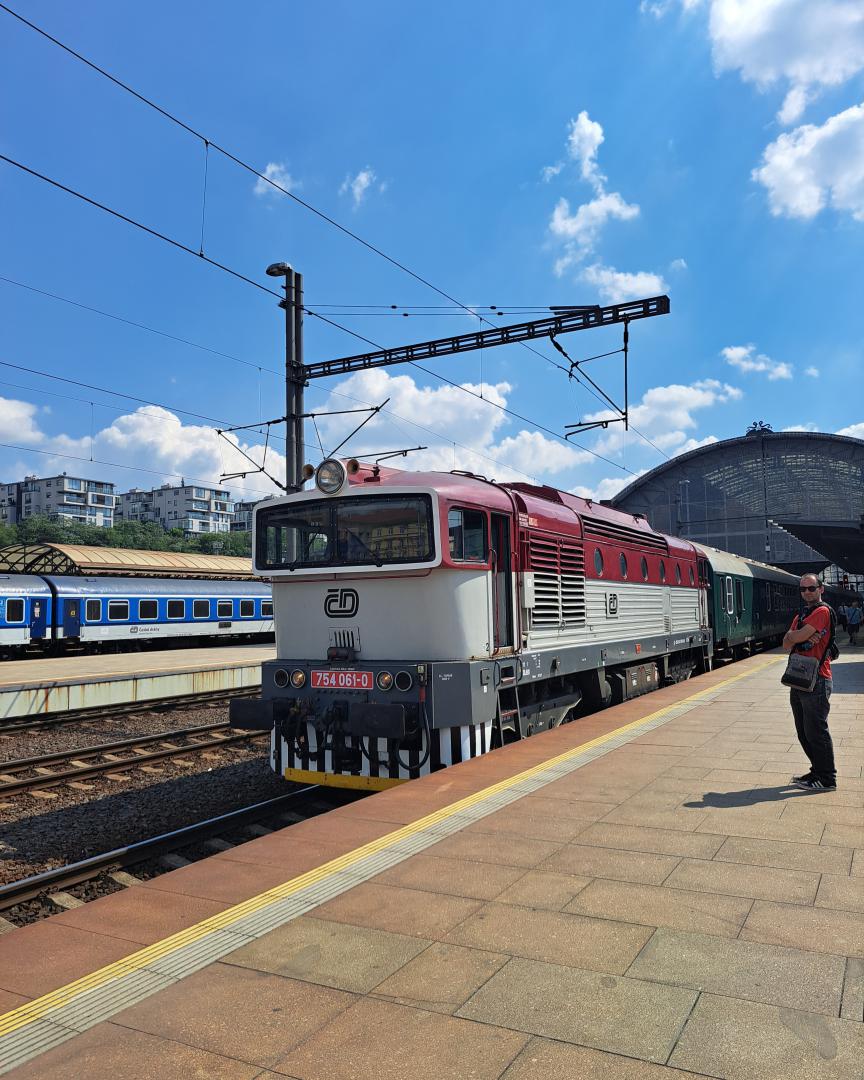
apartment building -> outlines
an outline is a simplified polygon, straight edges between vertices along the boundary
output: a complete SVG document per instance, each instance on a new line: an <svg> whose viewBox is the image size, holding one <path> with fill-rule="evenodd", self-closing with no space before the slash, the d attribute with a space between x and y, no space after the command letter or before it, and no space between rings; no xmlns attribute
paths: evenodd
<svg viewBox="0 0 864 1080"><path fill-rule="evenodd" d="M81 477L73 477L64 473L58 476L39 478L33 475L28 476L22 481L0 485L0 521L9 524L16 524L31 516L44 515L57 520L102 527L112 527L116 505L115 484Z"/></svg>
<svg viewBox="0 0 864 1080"><path fill-rule="evenodd" d="M154 489L142 490L134 488L119 495L115 517L116 521L156 522L166 529L182 529L186 535L229 532L234 518L234 504L227 490L183 484L177 486L166 484Z"/></svg>
<svg viewBox="0 0 864 1080"><path fill-rule="evenodd" d="M234 518L231 525L231 532L251 532L252 528L253 511L255 506L262 501L267 501L275 496L269 495L262 500L240 501L234 503Z"/></svg>

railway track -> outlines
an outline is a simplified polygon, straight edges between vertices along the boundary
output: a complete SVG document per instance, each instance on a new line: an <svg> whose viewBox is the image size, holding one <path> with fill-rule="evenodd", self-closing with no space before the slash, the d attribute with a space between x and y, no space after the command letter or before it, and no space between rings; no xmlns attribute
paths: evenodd
<svg viewBox="0 0 864 1080"><path fill-rule="evenodd" d="M67 711L60 713L0 719L0 736L8 735L76 722L113 718L141 712L156 711L167 708L176 709L192 708L201 705L226 702L232 698L253 696L260 693L260 686L251 686L235 691L217 691L179 697L168 697L88 709Z"/></svg>
<svg viewBox="0 0 864 1080"><path fill-rule="evenodd" d="M316 784L292 792L116 849L0 886L0 910L7 910L34 900L51 900L51 895L114 873L117 877L107 879L114 885L104 891L114 891L116 887L139 883L132 876L121 872L126 868L174 853L183 848L210 840L268 818L288 819L286 823L292 823L325 811L331 807L324 805L316 809L311 800L320 790ZM64 894L64 902L57 902L53 910L69 906ZM232 846L223 843L222 848Z"/></svg>
<svg viewBox="0 0 864 1080"><path fill-rule="evenodd" d="M120 740L4 762L0 766L0 798L69 783L76 783L102 775L112 775L207 751L216 751L227 746L264 736L266 732L247 732L232 734L227 720L143 736L125 738Z"/></svg>

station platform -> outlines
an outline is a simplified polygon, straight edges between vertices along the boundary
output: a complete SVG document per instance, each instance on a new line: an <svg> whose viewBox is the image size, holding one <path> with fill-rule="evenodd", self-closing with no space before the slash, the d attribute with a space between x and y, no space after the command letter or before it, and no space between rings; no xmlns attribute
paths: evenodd
<svg viewBox="0 0 864 1080"><path fill-rule="evenodd" d="M783 655L760 655L376 795L0 937L0 1069L17 1080L126 1077L329 1080L599 1080L682 1080L686 1078L862 1080L864 1059L864 651L847 650L836 667L831 719L840 779L837 792L813 794L791 787L789 777L804 768L781 675Z"/></svg>
<svg viewBox="0 0 864 1080"><path fill-rule="evenodd" d="M269 645L236 645L111 654L57 657L1 662L0 667L0 719L78 710L231 690L260 685L261 662L275 658L275 646Z"/></svg>

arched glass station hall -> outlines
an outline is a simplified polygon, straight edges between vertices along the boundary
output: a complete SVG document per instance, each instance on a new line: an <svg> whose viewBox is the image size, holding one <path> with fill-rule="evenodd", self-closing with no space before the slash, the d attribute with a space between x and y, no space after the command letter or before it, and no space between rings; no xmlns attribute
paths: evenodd
<svg viewBox="0 0 864 1080"><path fill-rule="evenodd" d="M615 508L644 515L656 529L786 568L795 573L820 569L832 563L853 574L864 574L864 441L852 437L806 432L776 432L758 430L744 436L714 443L683 454L639 477L610 501Z"/></svg>

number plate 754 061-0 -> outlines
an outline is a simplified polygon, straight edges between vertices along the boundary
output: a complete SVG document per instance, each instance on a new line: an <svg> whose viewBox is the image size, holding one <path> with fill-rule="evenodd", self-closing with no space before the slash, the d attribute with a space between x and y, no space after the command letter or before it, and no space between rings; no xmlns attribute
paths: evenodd
<svg viewBox="0 0 864 1080"><path fill-rule="evenodd" d="M373 689L374 683L373 673L369 671L359 671L337 670L332 671L318 670L311 670L311 688L369 690Z"/></svg>

